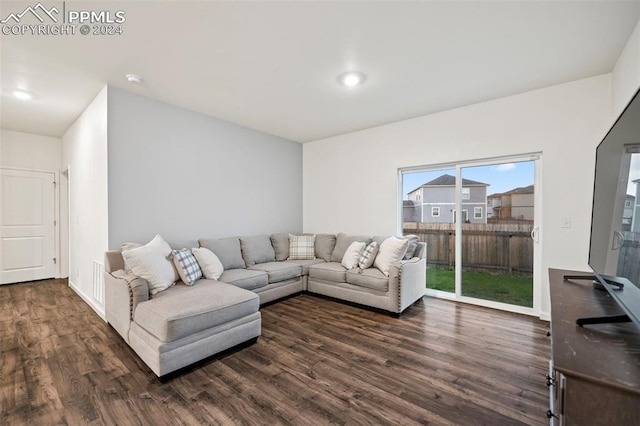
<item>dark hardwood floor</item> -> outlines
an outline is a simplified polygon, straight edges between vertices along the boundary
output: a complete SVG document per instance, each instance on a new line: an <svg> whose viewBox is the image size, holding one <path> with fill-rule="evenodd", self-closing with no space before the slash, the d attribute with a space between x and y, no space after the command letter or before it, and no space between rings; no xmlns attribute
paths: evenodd
<svg viewBox="0 0 640 426"><path fill-rule="evenodd" d="M102 321L67 285L65 279L0 286L0 425L73 424L147 425L204 424L289 424L312 425L333 424L548 425L545 415L549 401L544 379L549 353L548 324L533 318L428 298L409 308L400 319L305 294L262 308L263 333L256 344L206 362L163 385L107 324Z"/></svg>

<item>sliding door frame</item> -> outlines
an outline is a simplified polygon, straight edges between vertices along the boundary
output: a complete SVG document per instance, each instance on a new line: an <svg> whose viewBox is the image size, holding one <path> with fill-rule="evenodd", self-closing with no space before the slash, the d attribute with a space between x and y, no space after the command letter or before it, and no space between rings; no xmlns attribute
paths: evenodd
<svg viewBox="0 0 640 426"><path fill-rule="evenodd" d="M531 235L534 240L533 281L533 307L526 307L470 297L462 295L462 221L457 220L455 230L455 293L431 289L426 289L425 295L507 311L540 317L541 311L543 276L542 271L542 247L543 233L540 225L542 217L542 154L538 152L517 155L494 157L489 158L402 168L398 169L397 223L398 235L402 235L403 231L402 215L403 195L403 174L414 172L424 172L448 169L456 169L456 202L455 210L460 213L462 204L462 169L468 167L487 166L505 163L534 161L534 230Z"/></svg>

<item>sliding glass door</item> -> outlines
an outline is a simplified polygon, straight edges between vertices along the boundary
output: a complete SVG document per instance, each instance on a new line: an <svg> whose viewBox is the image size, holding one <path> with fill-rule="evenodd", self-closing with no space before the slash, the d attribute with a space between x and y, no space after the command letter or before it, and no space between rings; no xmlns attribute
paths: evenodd
<svg viewBox="0 0 640 426"><path fill-rule="evenodd" d="M456 169L451 167L446 169L422 170L403 173L403 189L405 196L403 202L403 234L418 234L422 241L428 242L427 271L427 278L426 287L433 290L451 293L455 292L455 243L456 194L455 189Z"/></svg>
<svg viewBox="0 0 640 426"><path fill-rule="evenodd" d="M540 189L536 166L540 160L538 154L525 156L400 170L400 177L402 196L402 234L417 234L420 240L427 243L426 294L523 313L538 314L540 294L539 269L540 233L536 224L539 208Z"/></svg>
<svg viewBox="0 0 640 426"><path fill-rule="evenodd" d="M460 292L462 296L532 308L533 302L534 241L531 236L534 230L535 218L535 161L525 161L465 167L461 168L462 185L460 202L462 211L470 212L461 225L461 236L460 240L461 254L460 264L461 286Z"/></svg>

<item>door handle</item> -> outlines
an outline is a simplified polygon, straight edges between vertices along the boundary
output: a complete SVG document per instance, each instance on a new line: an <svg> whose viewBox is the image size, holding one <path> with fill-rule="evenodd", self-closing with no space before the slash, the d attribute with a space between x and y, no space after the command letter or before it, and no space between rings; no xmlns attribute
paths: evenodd
<svg viewBox="0 0 640 426"><path fill-rule="evenodd" d="M624 240L624 235L619 231L614 231L614 237L612 243L612 250L617 250L621 248L623 244Z"/></svg>
<svg viewBox="0 0 640 426"><path fill-rule="evenodd" d="M540 242L539 241L539 227L534 227L531 232L531 237L534 241L536 243Z"/></svg>

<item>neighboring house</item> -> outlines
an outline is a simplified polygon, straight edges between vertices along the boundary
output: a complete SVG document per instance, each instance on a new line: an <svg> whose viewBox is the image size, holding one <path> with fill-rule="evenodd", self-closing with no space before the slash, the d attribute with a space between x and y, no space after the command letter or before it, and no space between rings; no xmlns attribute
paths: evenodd
<svg viewBox="0 0 640 426"><path fill-rule="evenodd" d="M636 197L626 193L625 198L622 222L622 231L631 231L632 227Z"/></svg>
<svg viewBox="0 0 640 426"><path fill-rule="evenodd" d="M636 186L636 193L633 205L631 227L631 232L640 232L640 187L639 182L640 184L640 178L632 181ZM626 210L626 201L627 201L625 197L625 212ZM623 219L624 222L624 216Z"/></svg>
<svg viewBox="0 0 640 426"><path fill-rule="evenodd" d="M402 219L403 223L408 222L419 222L418 209L414 201L408 200L403 200L403 212Z"/></svg>
<svg viewBox="0 0 640 426"><path fill-rule="evenodd" d="M500 209L502 205L502 194L496 193L497 194L492 194L487 197L487 219L496 218L500 218Z"/></svg>
<svg viewBox="0 0 640 426"><path fill-rule="evenodd" d="M446 174L424 184L408 193L408 199L414 203L416 217L420 222L435 223L454 223L456 219L455 205L456 201L455 193L456 185L456 177ZM486 223L487 190L488 184L462 178L462 214L464 222L477 223Z"/></svg>
<svg viewBox="0 0 640 426"><path fill-rule="evenodd" d="M487 203L488 217L496 219L509 219L534 220L534 185L530 185L525 187L519 187L503 193L490 194L487 198Z"/></svg>

